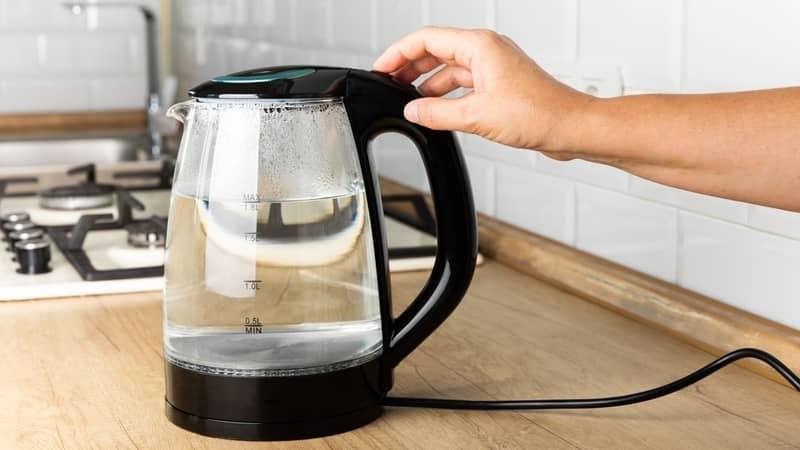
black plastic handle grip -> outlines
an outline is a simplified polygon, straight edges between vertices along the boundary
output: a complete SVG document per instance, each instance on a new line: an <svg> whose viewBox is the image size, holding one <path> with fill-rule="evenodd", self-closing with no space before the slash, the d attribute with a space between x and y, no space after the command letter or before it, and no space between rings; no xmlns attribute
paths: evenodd
<svg viewBox="0 0 800 450"><path fill-rule="evenodd" d="M419 150L427 172L437 218L437 253L431 276L417 297L401 315L392 321L391 316L388 266L382 226L373 226L373 237L378 255L379 290L386 303L382 306L385 345L384 357L390 367L395 366L429 336L449 315L462 299L471 281L477 258L477 227L474 206L467 172L459 149L452 132L436 131L407 122L402 115L406 103L421 96L412 86L401 84L385 74L356 70L348 74L344 101L354 134L365 181L370 218L373 224L383 224L377 173L367 149L369 141L381 132L394 131L403 133L414 141Z"/></svg>

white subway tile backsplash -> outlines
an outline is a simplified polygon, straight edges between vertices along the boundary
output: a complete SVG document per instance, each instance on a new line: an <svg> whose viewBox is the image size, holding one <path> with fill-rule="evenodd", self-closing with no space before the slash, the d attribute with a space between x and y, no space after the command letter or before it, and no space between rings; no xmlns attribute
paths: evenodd
<svg viewBox="0 0 800 450"><path fill-rule="evenodd" d="M563 0L559 1L545 0L495 0L495 24L497 31L507 35L513 40L534 59L543 58L552 58L560 60L575 60L575 55L577 31L576 26L577 0Z"/></svg>
<svg viewBox="0 0 800 450"><path fill-rule="evenodd" d="M800 240L800 212L794 212L754 205L749 205L749 219L748 223L751 227L773 233Z"/></svg>
<svg viewBox="0 0 800 450"><path fill-rule="evenodd" d="M622 75L619 67L612 65L603 65L581 64L578 67L578 75L575 80L573 87L581 91L597 97L605 98L616 97L622 95L624 89Z"/></svg>
<svg viewBox="0 0 800 450"><path fill-rule="evenodd" d="M395 1L377 0L377 43L379 51L383 49L399 38L421 27L424 23L425 16L423 8L423 0L411 0Z"/></svg>
<svg viewBox="0 0 800 450"><path fill-rule="evenodd" d="M373 64L379 55L371 53L365 54L360 54L356 56L356 60L355 67L366 70L372 70Z"/></svg>
<svg viewBox="0 0 800 450"><path fill-rule="evenodd" d="M89 97L89 88L88 81L84 79L35 80L31 79L9 79L0 83L0 113L33 112L53 112L83 110L88 109L90 104Z"/></svg>
<svg viewBox="0 0 800 450"><path fill-rule="evenodd" d="M145 70L144 64L143 45L140 34L133 32L97 31L93 32L63 33L48 36L46 43L46 60L44 65L48 68L48 73L59 72L88 75L125 75L133 73L138 73L144 76Z"/></svg>
<svg viewBox="0 0 800 450"><path fill-rule="evenodd" d="M251 15L252 23L261 30L261 37L272 43L277 43L289 45L296 45L296 37L299 32L300 24L306 23L297 17L296 12L296 4L303 0L261 0L251 2L251 6L252 10Z"/></svg>
<svg viewBox="0 0 800 450"><path fill-rule="evenodd" d="M464 153L490 160L502 162L524 168L533 168L536 163L536 154L528 150L514 148L493 142L473 134L459 132L457 135Z"/></svg>
<svg viewBox="0 0 800 450"><path fill-rule="evenodd" d="M377 50L377 25L374 19L377 13L377 2L382 0L351 0L347 1L337 1L332 9L332 32L333 46L338 49L368 52L373 52Z"/></svg>
<svg viewBox="0 0 800 450"><path fill-rule="evenodd" d="M129 61L128 62L130 69L128 73L135 72L141 73L144 77L147 69L146 42L144 37L141 33L128 31L126 34Z"/></svg>
<svg viewBox="0 0 800 450"><path fill-rule="evenodd" d="M629 175L625 172L610 166L581 160L563 161L555 160L544 155L538 153L537 170L548 174L570 179L584 183L619 191L625 191L628 186Z"/></svg>
<svg viewBox="0 0 800 450"><path fill-rule="evenodd" d="M738 0L734 2L726 0L688 0L686 46L686 81L684 89L688 91L712 91L754 89L798 84L800 77L800 20L800 3L795 0Z"/></svg>
<svg viewBox="0 0 800 450"><path fill-rule="evenodd" d="M257 44L251 45L245 61L242 61L242 65L247 65L251 68L258 67L268 67L283 64L282 53L281 48L275 45L267 43L261 43Z"/></svg>
<svg viewBox="0 0 800 450"><path fill-rule="evenodd" d="M208 61L209 45L209 38L206 29L203 27L197 27L194 31L193 39L194 43L194 61L195 65L200 66L206 65Z"/></svg>
<svg viewBox="0 0 800 450"><path fill-rule="evenodd" d="M429 24L433 25L442 26L466 28L487 28L492 26L492 17L490 17L491 5L492 0L460 0L457 7L454 7L453 3L448 1L434 0L429 1Z"/></svg>
<svg viewBox="0 0 800 450"><path fill-rule="evenodd" d="M691 213L680 212L681 237L678 282L682 286L795 328L800 328L800 279L797 275L800 264L800 242L790 239L759 232L743 226L732 224Z"/></svg>
<svg viewBox="0 0 800 450"><path fill-rule="evenodd" d="M288 65L306 65L313 61L315 55L313 50L295 47L283 47L281 51L281 63Z"/></svg>
<svg viewBox="0 0 800 450"><path fill-rule="evenodd" d="M233 0L210 0L208 4L209 12L208 24L212 29L225 28L233 26L236 19L236 5Z"/></svg>
<svg viewBox="0 0 800 450"><path fill-rule="evenodd" d="M91 8L80 15L73 15L69 9L57 5L49 14L51 18L49 23L41 22L48 14L39 18L40 23L26 27L27 31L33 29L46 31L73 32L102 31L142 31L144 27L143 15L136 8ZM40 9L39 13L44 12Z"/></svg>
<svg viewBox="0 0 800 450"><path fill-rule="evenodd" d="M3 60L0 64L0 76L15 75L35 74L40 72L39 51L39 46L36 34L10 33L4 33L0 29L0 54Z"/></svg>
<svg viewBox="0 0 800 450"><path fill-rule="evenodd" d="M328 66L337 66L352 67L358 65L358 56L355 54L341 51L329 50L316 50L312 52L310 63L317 65Z"/></svg>
<svg viewBox="0 0 800 450"><path fill-rule="evenodd" d="M561 179L541 174L531 170L498 163L496 167L496 214L499 219L561 242L569 244L574 243L574 229L575 207L574 183Z"/></svg>
<svg viewBox="0 0 800 450"><path fill-rule="evenodd" d="M670 282L675 282L677 266L677 209L634 198L624 194L578 184L577 192L577 209L576 246L581 249Z"/></svg>
<svg viewBox="0 0 800 450"><path fill-rule="evenodd" d="M213 39L208 43L207 50L208 54L207 62L205 66L205 78L209 79L217 76L227 74L232 72L233 63L232 60L236 55L230 52L229 42L225 39Z"/></svg>
<svg viewBox="0 0 800 450"><path fill-rule="evenodd" d="M296 8L295 15L302 23L298 23L295 32L295 36L297 44L305 47L324 48L330 46L332 37L331 22L331 18L332 0L301 0L296 3Z"/></svg>
<svg viewBox="0 0 800 450"><path fill-rule="evenodd" d="M77 35L72 32L52 32L44 35L43 49L44 55L42 66L43 70L49 73L61 73L78 72L78 67L76 67L77 51L76 41L80 41L84 35L83 31Z"/></svg>
<svg viewBox="0 0 800 450"><path fill-rule="evenodd" d="M379 135L371 141L370 146L373 157L376 162L380 174L412 187L425 191L429 191L426 173L423 163L414 143L407 137L399 133L391 132Z"/></svg>
<svg viewBox="0 0 800 450"><path fill-rule="evenodd" d="M233 35L237 35L244 36L245 34L241 33L237 33L240 29L249 28L250 22L251 3L255 3L251 0L231 0L232 16L231 31Z"/></svg>
<svg viewBox="0 0 800 450"><path fill-rule="evenodd" d="M86 15L76 16L67 8L62 5L63 0L2 0L0 4L0 29L9 30L26 31L26 32L46 30L85 30L87 26L87 20Z"/></svg>
<svg viewBox="0 0 800 450"><path fill-rule="evenodd" d="M680 64L682 7L679 1L647 0L582 0L580 3L578 56L581 61L603 64L616 64L621 66L626 86L667 91L674 91L680 89Z"/></svg>
<svg viewBox="0 0 800 450"><path fill-rule="evenodd" d="M42 19L41 15L36 13L35 8L35 2L31 1L18 2L14 2L7 0L0 0L0 25L4 31L15 30L19 28L26 28L37 25L42 24Z"/></svg>
<svg viewBox="0 0 800 450"><path fill-rule="evenodd" d="M480 212L492 216L496 215L495 200L496 174L495 165L492 161L472 156L466 155L464 158L468 170L476 209Z"/></svg>
<svg viewBox="0 0 800 450"><path fill-rule="evenodd" d="M662 203L676 206L682 209L697 212L705 215L738 223L746 224L748 220L748 204L740 202L692 192L667 186L630 175L630 183L629 192L637 196Z"/></svg>
<svg viewBox="0 0 800 450"><path fill-rule="evenodd" d="M238 38L231 38L223 41L225 51L228 51L226 73L236 72L254 68L252 58L251 44L249 40Z"/></svg>
<svg viewBox="0 0 800 450"><path fill-rule="evenodd" d="M180 32L173 40L172 57L173 55L172 67L173 71L180 77L179 81L183 82L188 78L194 79L194 71L196 64L196 51L195 34L189 31L185 32Z"/></svg>
<svg viewBox="0 0 800 450"><path fill-rule="evenodd" d="M625 89L621 69L618 65L610 64L568 62L545 58L537 58L536 61L539 66L559 81L575 89L597 97L607 98L622 95Z"/></svg>
<svg viewBox="0 0 800 450"><path fill-rule="evenodd" d="M211 9L213 0L186 0L180 1L174 1L173 13L177 19L176 23L181 27L187 29L191 29L198 27L207 26L211 20Z"/></svg>
<svg viewBox="0 0 800 450"><path fill-rule="evenodd" d="M216 39L212 36L208 36L204 33L195 33L191 50L193 50L194 58L190 68L180 68L187 71L181 73L185 78L192 80L192 86L198 83L220 75L230 73L233 66L231 59L232 55L229 51L229 43L227 39Z"/></svg>
<svg viewBox="0 0 800 450"><path fill-rule="evenodd" d="M97 15L91 22L91 28L87 22L81 28L83 32L90 28L93 31L123 31L142 32L145 26L145 22L142 14L137 8L123 8L116 7L112 8L98 8L93 12ZM143 1L139 3L151 9L154 13L158 14L160 7L159 2L155 1ZM83 19L79 15L78 20ZM71 15L68 11L66 15Z"/></svg>
<svg viewBox="0 0 800 450"><path fill-rule="evenodd" d="M271 42L264 37L265 33L265 28L248 22L245 25L232 27L230 33L230 37L244 39L248 40L251 44L262 43L269 43ZM246 20L251 21L250 16Z"/></svg>
<svg viewBox="0 0 800 450"><path fill-rule="evenodd" d="M135 76L103 78L91 80L89 84L89 109L101 111L103 110L126 109L141 109L145 107L146 103L146 90L144 78Z"/></svg>
<svg viewBox="0 0 800 450"><path fill-rule="evenodd" d="M63 5L63 0L0 0L0 52L4 62L0 64L0 82L3 86L0 109L4 112L42 112L79 110L105 108L114 109L143 106L141 87L131 91L132 85L144 85L145 70L144 39L144 18L138 7L85 7L79 16ZM161 0L141 0L138 4L148 7L157 15L161 14ZM183 12L202 10L205 2L200 1L191 8L176 8L176 23L180 23ZM112 94L101 100L96 92L107 88ZM186 70L195 69L187 64Z"/></svg>

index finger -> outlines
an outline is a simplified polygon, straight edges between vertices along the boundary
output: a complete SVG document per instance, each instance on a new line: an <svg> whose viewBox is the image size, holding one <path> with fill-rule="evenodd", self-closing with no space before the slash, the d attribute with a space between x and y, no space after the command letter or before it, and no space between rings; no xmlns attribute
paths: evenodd
<svg viewBox="0 0 800 450"><path fill-rule="evenodd" d="M450 60L461 66L469 68L471 62L472 54L472 46L469 39L465 39L470 31L464 29L437 27L426 27L405 36L393 44L378 57L373 66L374 69L383 72L390 73L400 69L410 62L431 55L440 60Z"/></svg>

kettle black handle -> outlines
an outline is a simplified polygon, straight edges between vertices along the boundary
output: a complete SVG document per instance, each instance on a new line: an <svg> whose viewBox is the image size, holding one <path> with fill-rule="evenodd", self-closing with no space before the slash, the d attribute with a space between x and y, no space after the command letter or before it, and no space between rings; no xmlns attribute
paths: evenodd
<svg viewBox="0 0 800 450"><path fill-rule="evenodd" d="M385 74L358 70L353 70L348 75L344 101L354 134L366 187L370 217L373 224L383 223L378 177L368 150L369 141L380 133L391 131L403 133L414 141L419 150L426 168L437 218L437 252L431 276L417 297L399 317L392 321L391 315L388 267L384 237L381 226L373 226L373 237L378 255L376 262L379 275L378 286L381 292L384 335L384 357L390 367L394 367L429 336L449 315L460 302L470 284L475 267L477 254L477 231L476 216L467 171L457 144L451 132L431 130L404 120L403 111L406 103L421 96L412 86L401 84Z"/></svg>

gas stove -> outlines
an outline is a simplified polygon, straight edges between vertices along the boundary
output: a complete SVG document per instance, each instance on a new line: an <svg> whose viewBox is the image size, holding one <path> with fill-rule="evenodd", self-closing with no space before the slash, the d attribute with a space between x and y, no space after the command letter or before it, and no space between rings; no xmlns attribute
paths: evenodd
<svg viewBox="0 0 800 450"><path fill-rule="evenodd" d="M37 182L36 174L0 178L0 267L0 301L150 291L160 290L163 286L163 261L167 218L169 210L171 164L165 163L154 170L151 163L146 170L105 174L105 179L123 181L97 183L94 164L64 170L72 184L55 185ZM432 267L436 250L435 227L431 213L422 197L417 195L384 196L384 209L391 271L426 270ZM24 192L17 188L5 195L7 187L19 182L27 187ZM151 184L138 183L126 186L126 180L151 179ZM82 175L84 179L76 180L76 175Z"/></svg>
<svg viewBox="0 0 800 450"><path fill-rule="evenodd" d="M85 173L85 179L75 184L45 188L37 193L26 193L0 197L0 221L2 225L4 242L0 251L0 300L9 300L159 290L162 286L164 245L170 193L168 183L153 185L147 188L129 189L117 184L96 183L94 166L90 164L68 170L67 174ZM0 190L9 183L0 180Z"/></svg>

